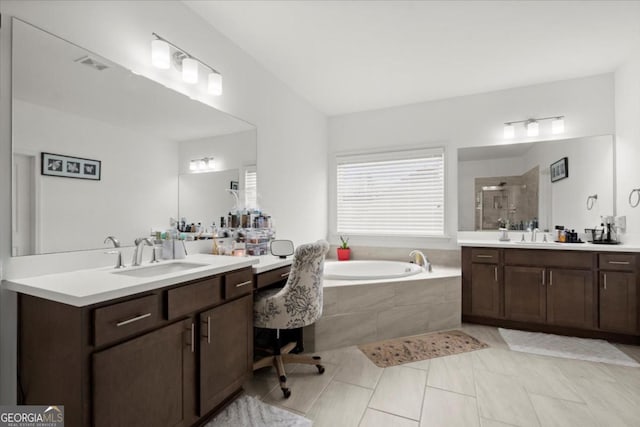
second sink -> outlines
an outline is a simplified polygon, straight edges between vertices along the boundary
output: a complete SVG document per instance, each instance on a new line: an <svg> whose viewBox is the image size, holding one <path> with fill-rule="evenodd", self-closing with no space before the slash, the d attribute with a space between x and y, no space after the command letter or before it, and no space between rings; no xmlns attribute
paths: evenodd
<svg viewBox="0 0 640 427"><path fill-rule="evenodd" d="M130 270L118 271L112 272L115 274L137 277L149 277L172 273L180 272L206 266L208 264L183 262L174 262L176 263L171 263L149 266Z"/></svg>

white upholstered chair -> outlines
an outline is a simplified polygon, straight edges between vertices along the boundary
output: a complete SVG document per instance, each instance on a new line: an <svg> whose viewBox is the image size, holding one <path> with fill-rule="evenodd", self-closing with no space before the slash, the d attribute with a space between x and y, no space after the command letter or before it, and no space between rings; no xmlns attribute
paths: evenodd
<svg viewBox="0 0 640 427"><path fill-rule="evenodd" d="M280 341L280 330L301 328L312 324L322 315L323 299L323 273L324 259L330 245L325 241L318 241L314 243L301 245L295 250L295 257L286 283L283 288L269 290L256 294L254 302L254 327L272 329L276 330L276 340L272 354L255 362L253 369L258 369L272 365L276 368L284 396L288 398L291 392L286 383L287 379L284 367L284 363L298 363L315 365L321 375L324 371L320 357L294 354L289 354L296 346L296 342L286 343L283 347Z"/></svg>

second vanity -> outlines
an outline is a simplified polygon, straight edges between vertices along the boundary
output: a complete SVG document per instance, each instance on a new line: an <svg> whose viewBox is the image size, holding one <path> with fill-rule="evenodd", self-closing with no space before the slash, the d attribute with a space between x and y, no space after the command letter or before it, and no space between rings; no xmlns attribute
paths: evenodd
<svg viewBox="0 0 640 427"><path fill-rule="evenodd" d="M640 343L640 273L640 249L633 247L618 246L612 247L589 244L560 244L548 243L526 244L467 240L458 242L462 247L463 321L511 328L613 340L623 342Z"/></svg>
<svg viewBox="0 0 640 427"><path fill-rule="evenodd" d="M188 426L200 423L237 394L252 371L253 355L253 290L259 285L286 280L291 261L267 257L240 258L205 255L191 255L184 260L166 262L136 269L118 270L107 268L49 275L6 282L5 288L18 292L19 316L19 402L23 404L64 404L65 420L69 426L112 426L123 425Z"/></svg>

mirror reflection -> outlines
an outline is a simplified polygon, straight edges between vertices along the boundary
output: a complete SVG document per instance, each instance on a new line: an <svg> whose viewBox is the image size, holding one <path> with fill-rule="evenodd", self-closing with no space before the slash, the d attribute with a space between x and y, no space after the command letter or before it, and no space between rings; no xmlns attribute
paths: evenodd
<svg viewBox="0 0 640 427"><path fill-rule="evenodd" d="M500 228L519 230L538 228L542 230L553 230L557 224L581 233L601 223L601 216L612 215L614 211L613 136L607 135L573 139L479 147L462 148L458 150L459 231L496 230Z"/></svg>
<svg viewBox="0 0 640 427"><path fill-rule="evenodd" d="M237 205L234 199L227 191L230 179L244 185L244 174L256 165L256 131L253 125L221 112L129 71L96 54L14 18L12 40L12 109L13 161L12 252L15 256L102 248L105 236L114 235L126 246L132 245L135 238L149 235L150 231L169 228L170 217L186 216L208 224ZM193 188L191 200L185 187L179 203L178 191L192 159L213 158L213 174L227 174L219 189L216 182L203 183ZM100 179L83 179L84 163L100 165ZM60 164L42 165L42 153L52 153ZM64 173L50 174L49 168L63 168ZM244 200L243 186L239 193Z"/></svg>

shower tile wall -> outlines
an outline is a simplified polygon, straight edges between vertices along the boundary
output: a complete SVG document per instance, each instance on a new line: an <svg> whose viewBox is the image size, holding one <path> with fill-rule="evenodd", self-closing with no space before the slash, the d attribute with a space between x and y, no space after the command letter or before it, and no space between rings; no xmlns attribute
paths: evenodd
<svg viewBox="0 0 640 427"><path fill-rule="evenodd" d="M527 222L538 217L538 203L539 168L538 165L521 176L475 177L476 207L475 212L475 230L494 230L499 228L500 220L508 220L512 224L518 224L522 221ZM483 190L483 187L497 187L501 189Z"/></svg>

